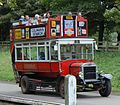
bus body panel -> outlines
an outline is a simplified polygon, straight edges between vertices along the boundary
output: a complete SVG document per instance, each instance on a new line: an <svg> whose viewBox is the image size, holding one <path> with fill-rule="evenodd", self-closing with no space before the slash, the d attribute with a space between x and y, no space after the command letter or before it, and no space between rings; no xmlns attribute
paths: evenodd
<svg viewBox="0 0 120 105"><path fill-rule="evenodd" d="M37 75L39 75L43 77L45 76L46 77L53 77L53 78L58 76L59 72L59 63L57 62L50 62L52 63L48 62L16 62L16 70L19 71L23 72L24 74L24 72L27 73L27 72L30 73L30 72L33 73L37 73Z"/></svg>
<svg viewBox="0 0 120 105"><path fill-rule="evenodd" d="M69 74L71 74L75 76L79 75L78 74L79 71L80 73L80 66L84 63L88 62L92 62L93 61L86 60L82 59L84 60L66 60L62 62L61 63L61 69L62 73L61 71L61 76L65 76ZM76 67L78 69L76 70L75 70ZM76 71L76 73L74 72ZM74 67L75 67L75 68L74 68Z"/></svg>

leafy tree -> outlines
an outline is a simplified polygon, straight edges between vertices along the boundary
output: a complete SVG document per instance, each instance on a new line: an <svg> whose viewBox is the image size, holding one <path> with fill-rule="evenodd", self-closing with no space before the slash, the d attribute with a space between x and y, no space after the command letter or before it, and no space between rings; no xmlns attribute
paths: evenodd
<svg viewBox="0 0 120 105"><path fill-rule="evenodd" d="M0 32L1 36L0 39L3 40L7 40L5 39L9 37L9 33L10 25L11 20L15 20L19 18L22 15L27 15L25 14L32 16L37 13L39 13L39 14L43 12L44 8L43 9L44 5L42 5L41 0L2 0L0 1L2 5L0 7Z"/></svg>
<svg viewBox="0 0 120 105"><path fill-rule="evenodd" d="M7 3L7 0L1 0L0 3L1 1L0 12L0 31L1 37L0 35L1 38L0 39L5 40L6 40L7 37L9 33L9 29L8 31L10 24L10 20L11 14L10 13L10 9ZM7 30L6 31L6 29L7 29Z"/></svg>
<svg viewBox="0 0 120 105"><path fill-rule="evenodd" d="M118 31L118 41L120 41L120 27L119 29L120 25L120 1L119 0L115 0L114 3L114 4L113 8L109 9L110 8L106 9L106 10L104 15L106 19L106 24L108 29L112 32L116 31L117 33ZM112 23L112 24L111 25L111 23ZM112 26L112 27L111 28L111 26Z"/></svg>
<svg viewBox="0 0 120 105"><path fill-rule="evenodd" d="M97 30L98 32L98 27L96 26L99 26L99 40L103 41L101 40L103 39L104 25L105 21L104 20L104 15L106 8L109 9L113 8L113 6L115 6L116 1L119 2L119 0L0 0L3 4L0 8L0 27L6 26L4 24L4 23L9 24L11 19L14 20L18 19L21 15L28 15L33 16L37 13L38 14L42 14L50 10L51 11L54 13L52 14L57 13L58 15L58 11L62 13L70 11L73 12L81 12L87 19L88 17L89 25L89 34L95 34ZM8 24L7 26L9 26Z"/></svg>

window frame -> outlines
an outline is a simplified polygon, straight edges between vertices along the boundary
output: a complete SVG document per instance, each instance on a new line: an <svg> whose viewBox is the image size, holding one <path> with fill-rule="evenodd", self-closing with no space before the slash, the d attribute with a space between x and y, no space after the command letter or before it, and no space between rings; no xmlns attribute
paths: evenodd
<svg viewBox="0 0 120 105"><path fill-rule="evenodd" d="M15 62L44 62L42 61L46 62L50 61L50 53L51 55L50 50L50 42L48 41L44 42L40 42L38 41L36 42L16 42L15 45ZM38 48L40 47L44 47L45 52L44 50L45 54L45 60L39 60L37 59L38 57ZM29 60L25 60L24 58L24 54L23 53L24 53L23 49L25 48L29 48L29 52L30 56L29 55ZM32 58L31 52L32 54L31 49L33 47L35 47L37 51L36 55L37 53L37 57L36 60L34 59L33 61ZM22 60L18 60L17 55L17 48L21 48L22 49L21 53L22 52ZM47 54L47 46L49 49L49 54Z"/></svg>

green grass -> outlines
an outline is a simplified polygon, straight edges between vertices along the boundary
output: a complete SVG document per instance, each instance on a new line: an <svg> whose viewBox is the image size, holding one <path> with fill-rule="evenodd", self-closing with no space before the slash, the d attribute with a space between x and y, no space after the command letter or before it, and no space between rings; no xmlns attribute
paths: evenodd
<svg viewBox="0 0 120 105"><path fill-rule="evenodd" d="M113 91L120 91L120 52L107 52L101 51L103 52L96 52L95 62L98 66L99 71L103 71L103 73L109 73L113 75L112 81L112 85ZM5 52L0 52L0 80L3 80L10 81L14 80L14 77L12 68L11 59L9 51L3 51Z"/></svg>
<svg viewBox="0 0 120 105"><path fill-rule="evenodd" d="M95 61L98 66L99 71L103 71L103 73L108 73L112 74L113 78L112 79L112 90L115 91L120 91L120 52L97 52L96 55Z"/></svg>
<svg viewBox="0 0 120 105"><path fill-rule="evenodd" d="M14 74L13 76L12 66L11 59L9 51L3 51L5 52L0 52L0 80L3 80L10 81L14 80Z"/></svg>

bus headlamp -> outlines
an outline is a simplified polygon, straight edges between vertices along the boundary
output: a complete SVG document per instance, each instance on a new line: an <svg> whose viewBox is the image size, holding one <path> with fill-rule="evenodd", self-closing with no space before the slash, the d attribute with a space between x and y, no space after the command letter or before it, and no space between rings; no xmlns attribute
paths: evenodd
<svg viewBox="0 0 120 105"><path fill-rule="evenodd" d="M79 77L82 78L83 78L83 72L79 72Z"/></svg>

